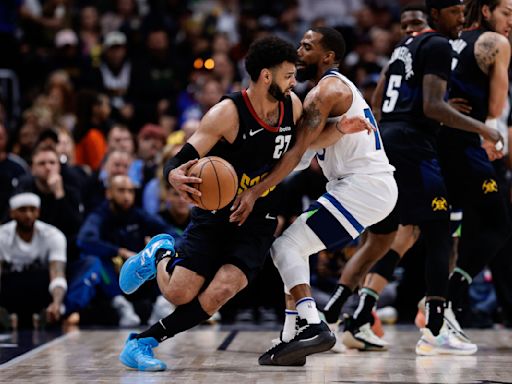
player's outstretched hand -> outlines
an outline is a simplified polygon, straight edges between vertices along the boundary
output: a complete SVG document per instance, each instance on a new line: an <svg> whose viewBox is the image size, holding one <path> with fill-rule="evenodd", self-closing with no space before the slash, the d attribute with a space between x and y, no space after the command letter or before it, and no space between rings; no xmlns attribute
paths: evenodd
<svg viewBox="0 0 512 384"><path fill-rule="evenodd" d="M252 188L249 188L238 195L235 199L231 208L231 211L233 211L230 216L230 222L238 223L239 226L243 224L246 220L249 215L252 211L255 203L258 197L254 192Z"/></svg>
<svg viewBox="0 0 512 384"><path fill-rule="evenodd" d="M348 134L357 133L363 131L367 131L369 135L377 129L370 122L369 120L360 116L348 117L343 115L340 120L336 123L336 129L340 132L344 134Z"/></svg>
<svg viewBox="0 0 512 384"><path fill-rule="evenodd" d="M194 184L203 182L201 178L191 176L187 176L189 168L198 162L198 158L187 162L172 170L169 174L168 180L171 185L177 190L181 197L189 203L195 203L191 196L192 195L197 196L201 196L201 192L197 189L188 184Z"/></svg>

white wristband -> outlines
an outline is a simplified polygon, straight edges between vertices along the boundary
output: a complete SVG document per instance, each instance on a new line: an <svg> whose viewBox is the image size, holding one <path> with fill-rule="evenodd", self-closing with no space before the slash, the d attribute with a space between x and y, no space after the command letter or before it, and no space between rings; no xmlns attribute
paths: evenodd
<svg viewBox="0 0 512 384"><path fill-rule="evenodd" d="M493 129L498 130L498 120L495 118L487 118L485 122L485 125ZM503 142L501 140L495 143L495 149L498 151L502 151L504 147L503 144Z"/></svg>
<svg viewBox="0 0 512 384"><path fill-rule="evenodd" d="M485 125L488 126L490 128L497 130L498 128L498 120L495 118L488 118L487 120L486 118Z"/></svg>
<svg viewBox="0 0 512 384"><path fill-rule="evenodd" d="M63 288L64 292L68 291L67 290L67 282L65 278L63 277L56 277L50 282L49 287L49 293L52 294L53 290L58 287Z"/></svg>

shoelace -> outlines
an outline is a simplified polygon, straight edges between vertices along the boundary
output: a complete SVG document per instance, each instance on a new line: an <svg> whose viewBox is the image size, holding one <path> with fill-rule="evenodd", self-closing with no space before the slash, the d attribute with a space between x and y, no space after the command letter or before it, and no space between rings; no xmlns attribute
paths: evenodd
<svg viewBox="0 0 512 384"><path fill-rule="evenodd" d="M296 334L292 340L292 341L294 340L302 333L311 326L309 325L311 324L307 324L299 328L297 332L296 333Z"/></svg>
<svg viewBox="0 0 512 384"><path fill-rule="evenodd" d="M152 349L150 345L140 342L138 343L139 349L139 350L137 354L138 356L136 357L149 357L153 358L154 357Z"/></svg>
<svg viewBox="0 0 512 384"><path fill-rule="evenodd" d="M276 348L282 344L286 342L283 342L283 341L279 339L279 342L277 344L273 345L267 349L264 353L265 354L269 353L272 350Z"/></svg>

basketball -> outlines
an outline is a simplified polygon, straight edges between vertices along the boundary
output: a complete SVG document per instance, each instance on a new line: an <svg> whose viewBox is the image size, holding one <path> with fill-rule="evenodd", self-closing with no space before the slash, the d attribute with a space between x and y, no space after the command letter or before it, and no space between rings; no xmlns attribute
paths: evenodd
<svg viewBox="0 0 512 384"><path fill-rule="evenodd" d="M202 183L190 185L201 192L201 196L190 196L200 208L207 210L218 210L225 207L228 203L232 201L237 191L238 185L238 180L237 175L232 165L224 159L214 156L208 156L201 159L189 169L188 176L198 177L202 179Z"/></svg>

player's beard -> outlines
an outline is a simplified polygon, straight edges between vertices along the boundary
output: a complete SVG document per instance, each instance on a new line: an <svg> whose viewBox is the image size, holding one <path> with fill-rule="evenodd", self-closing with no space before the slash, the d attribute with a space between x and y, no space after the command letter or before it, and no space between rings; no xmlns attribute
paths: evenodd
<svg viewBox="0 0 512 384"><path fill-rule="evenodd" d="M318 70L318 65L316 64L308 64L301 68L302 69L297 69L297 73L296 75L297 81L302 82L303 82L314 79L317 74Z"/></svg>
<svg viewBox="0 0 512 384"><path fill-rule="evenodd" d="M278 101L285 101L287 96L285 95L285 91L284 93L276 82L272 81L272 82L268 90L268 92L272 97Z"/></svg>

